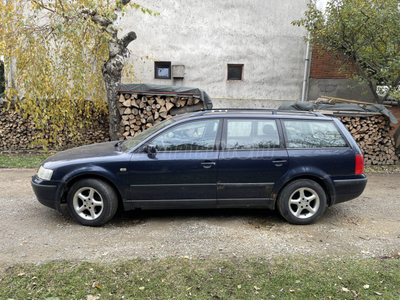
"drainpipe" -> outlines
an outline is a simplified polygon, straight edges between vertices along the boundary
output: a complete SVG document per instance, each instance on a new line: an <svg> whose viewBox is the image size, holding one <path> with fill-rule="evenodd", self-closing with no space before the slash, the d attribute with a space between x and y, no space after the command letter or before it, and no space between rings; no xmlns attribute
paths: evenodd
<svg viewBox="0 0 400 300"><path fill-rule="evenodd" d="M307 41L306 55L305 62L304 73L302 91L301 102L302 102L306 101L306 97L308 93L308 81L310 66L311 53L310 50L310 43L311 42Z"/></svg>

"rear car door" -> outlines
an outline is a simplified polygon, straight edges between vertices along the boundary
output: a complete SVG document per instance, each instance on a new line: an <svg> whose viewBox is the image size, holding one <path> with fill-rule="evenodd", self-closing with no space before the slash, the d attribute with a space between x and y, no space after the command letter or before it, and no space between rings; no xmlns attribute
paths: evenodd
<svg viewBox="0 0 400 300"><path fill-rule="evenodd" d="M270 199L273 186L288 170L288 157L287 152L283 146L283 141L280 134L280 129L275 119L251 118L226 118L224 122L223 137L221 143L221 149L218 164L217 187L218 206L223 207L273 207L274 202Z"/></svg>

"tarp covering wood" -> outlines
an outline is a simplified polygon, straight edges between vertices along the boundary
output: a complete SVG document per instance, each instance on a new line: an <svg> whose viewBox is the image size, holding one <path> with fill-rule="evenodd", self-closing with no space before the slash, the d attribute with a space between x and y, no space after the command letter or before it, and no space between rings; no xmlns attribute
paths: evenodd
<svg viewBox="0 0 400 300"><path fill-rule="evenodd" d="M166 85L144 84L123 84L119 86L118 92L125 94L142 94L155 95L166 96L164 95L183 97L193 97L201 99L203 101L205 109L212 109L213 104L211 100L207 93L201 89L197 88Z"/></svg>
<svg viewBox="0 0 400 300"><path fill-rule="evenodd" d="M330 105L332 104L317 104L310 102L289 102L281 105L278 109L281 110L287 110L310 111L316 111L320 110L335 111L347 111L350 113L347 115L351 115L351 112L377 112L382 114L388 117L392 123L397 124L398 120L394 116L387 108L382 105L367 105L363 107L359 105L355 104L349 104L341 103ZM357 114L358 117L363 115Z"/></svg>

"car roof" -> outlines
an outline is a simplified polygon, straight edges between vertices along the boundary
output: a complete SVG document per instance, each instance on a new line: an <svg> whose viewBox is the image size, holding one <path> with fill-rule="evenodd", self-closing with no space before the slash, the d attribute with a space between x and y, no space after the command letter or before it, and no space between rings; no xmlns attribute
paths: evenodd
<svg viewBox="0 0 400 300"><path fill-rule="evenodd" d="M249 117L272 116L278 116L284 118L291 118L295 117L308 118L317 118L332 119L322 114L310 111L295 111L287 110L265 109L213 109L211 110L202 110L184 114L180 115L175 115L173 119L178 120L189 118L205 116L210 117L227 117L225 116L234 117Z"/></svg>

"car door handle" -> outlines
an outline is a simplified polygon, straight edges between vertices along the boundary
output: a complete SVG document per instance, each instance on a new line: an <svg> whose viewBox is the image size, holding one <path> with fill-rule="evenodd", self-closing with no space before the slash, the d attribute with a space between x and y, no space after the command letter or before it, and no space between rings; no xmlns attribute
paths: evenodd
<svg viewBox="0 0 400 300"><path fill-rule="evenodd" d="M285 163L287 163L287 160L279 159L273 161L271 162L277 166L280 166L284 164Z"/></svg>
<svg viewBox="0 0 400 300"><path fill-rule="evenodd" d="M210 167L216 165L216 162L206 161L204 162L201 163L201 164L203 167L209 169L207 168L212 168Z"/></svg>

